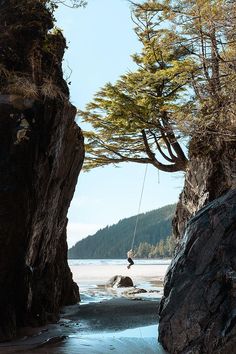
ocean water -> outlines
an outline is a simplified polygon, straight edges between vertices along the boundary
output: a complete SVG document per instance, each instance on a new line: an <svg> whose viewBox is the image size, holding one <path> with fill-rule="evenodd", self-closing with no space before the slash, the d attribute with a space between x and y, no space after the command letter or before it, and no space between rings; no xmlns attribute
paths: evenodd
<svg viewBox="0 0 236 354"><path fill-rule="evenodd" d="M68 260L69 266L86 265L95 265L93 266L100 265L122 265L126 263L126 259L70 259ZM171 261L171 259L134 259L135 265L169 265Z"/></svg>
<svg viewBox="0 0 236 354"><path fill-rule="evenodd" d="M126 268L128 264L126 259L89 259L79 260L73 259L69 261L69 265L72 272L74 281L78 284L82 295L88 296L92 295L95 302L97 298L102 291L104 297L104 289L109 279L116 275L128 276L132 279L135 287L144 288L148 290L155 290L162 291L162 285L165 274L170 264L171 260L169 259L134 259L135 264L129 269Z"/></svg>

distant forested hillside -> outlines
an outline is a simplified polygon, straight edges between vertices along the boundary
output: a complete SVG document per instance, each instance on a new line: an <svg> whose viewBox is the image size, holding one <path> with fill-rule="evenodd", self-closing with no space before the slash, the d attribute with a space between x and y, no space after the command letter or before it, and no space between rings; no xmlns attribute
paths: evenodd
<svg viewBox="0 0 236 354"><path fill-rule="evenodd" d="M136 215L132 217L120 220L117 224L110 226L100 230L95 234L80 241L69 250L69 259L78 259L115 258L122 258L126 257L127 250L131 248L132 241L136 219ZM177 205L173 204L140 215L136 234L134 247L137 252L137 256L144 257L148 257L149 253L146 249L150 249L150 256L158 256L158 249L163 250L161 256L169 256L171 246L173 242L170 242L171 228L171 222ZM153 251L155 247L161 243L161 247L156 247L156 255Z"/></svg>

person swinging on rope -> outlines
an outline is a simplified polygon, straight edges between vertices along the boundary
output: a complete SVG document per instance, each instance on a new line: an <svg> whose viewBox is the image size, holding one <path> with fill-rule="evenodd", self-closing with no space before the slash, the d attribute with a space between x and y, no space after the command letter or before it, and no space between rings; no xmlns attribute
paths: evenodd
<svg viewBox="0 0 236 354"><path fill-rule="evenodd" d="M134 257L133 252L133 251L131 248L127 253L127 259L129 263L129 265L127 265L127 268L130 269L130 268L134 263L132 259Z"/></svg>
<svg viewBox="0 0 236 354"><path fill-rule="evenodd" d="M148 164L146 164L142 187L141 194L139 202L138 212L137 215L136 220L133 237L131 249L127 252L127 259L129 264L127 266L128 270L134 263L132 259L134 256L133 251L132 247L133 248L136 235L137 228L138 224L138 220L139 218L141 205L144 188L147 172Z"/></svg>

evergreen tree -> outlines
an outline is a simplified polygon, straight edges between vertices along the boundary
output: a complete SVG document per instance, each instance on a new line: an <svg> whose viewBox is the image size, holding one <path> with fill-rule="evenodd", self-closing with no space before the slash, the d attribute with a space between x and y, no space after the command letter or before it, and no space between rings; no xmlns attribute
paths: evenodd
<svg viewBox="0 0 236 354"><path fill-rule="evenodd" d="M113 85L109 83L96 94L94 101L87 105L87 112L79 111L85 122L91 124L95 130L84 132L87 139L87 161L85 165L87 169L112 163L128 162L149 163L161 170L171 172L185 170L187 159L178 141L179 132L175 130L175 125L173 119L176 111L185 106L185 102L182 98L186 89L185 85L189 80L189 73L194 69L192 61L188 57L188 52L178 44L178 36L167 30L159 29L159 13L153 13L142 7L138 7L133 11L134 21L136 25L135 31L143 47L142 53L132 56L138 68L135 72L131 72L124 75ZM175 41L174 45L169 44Z"/></svg>
<svg viewBox="0 0 236 354"><path fill-rule="evenodd" d="M143 3L133 5L133 10L132 14L135 25L135 31L142 45L142 53L133 55L133 59L137 65L137 70L124 75L113 85L109 83L100 90L84 112L79 111L85 122L90 123L93 129L84 133L87 139L87 157L85 168L87 169L112 163L130 162L149 163L163 171L172 172L186 170L187 160L180 145L181 132L191 137L202 135L206 136L203 143L207 152L211 146L211 138L217 134L222 139L235 139L235 90L236 72L235 59L236 55L235 36L235 3L229 0L166 0L160 1L150 0Z"/></svg>
<svg viewBox="0 0 236 354"><path fill-rule="evenodd" d="M190 84L193 92L195 104L187 105L181 109L177 118L180 129L193 137L200 135L211 136L215 137L216 135L225 140L231 139L235 140L235 123L236 119L235 110L235 94L236 68L235 64L236 56L235 25L236 6L234 1L228 0L182 0L176 1L164 1L168 8L165 12L165 17L168 22L172 24L172 31L178 31L180 33L181 47L185 48L188 52L188 57L194 61L196 70L192 71ZM206 138L205 143L205 148L209 149L210 143L208 146Z"/></svg>
<svg viewBox="0 0 236 354"><path fill-rule="evenodd" d="M135 257L138 258L157 258L172 257L174 254L175 247L176 245L176 241L173 235L170 236L162 239L157 243L153 245L147 242L141 242L135 249Z"/></svg>

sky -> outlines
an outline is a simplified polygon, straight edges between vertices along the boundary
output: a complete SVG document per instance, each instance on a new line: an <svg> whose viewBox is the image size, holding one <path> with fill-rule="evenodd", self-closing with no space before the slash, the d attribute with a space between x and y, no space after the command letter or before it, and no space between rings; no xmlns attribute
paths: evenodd
<svg viewBox="0 0 236 354"><path fill-rule="evenodd" d="M94 94L107 82L113 83L123 74L130 70L134 70L135 66L130 56L140 50L140 45L133 30L133 25L130 15L130 8L127 0L89 0L88 6L84 9L73 10L62 6L56 11L57 26L62 29L67 41L68 48L64 58L64 64L65 78L71 73L70 80L71 102L80 109L84 108L86 104L92 100ZM145 169L145 165L139 164L129 164L125 163L118 167L110 166L95 169L90 172L81 172L78 181L74 197L69 210L68 237L68 246L70 247L83 238L94 233L107 225L112 225L120 220L137 214ZM149 211L177 201L183 185L183 173L169 173L159 172L153 167L149 165L146 178L141 208L141 212ZM81 121L77 118L77 124L83 128Z"/></svg>

